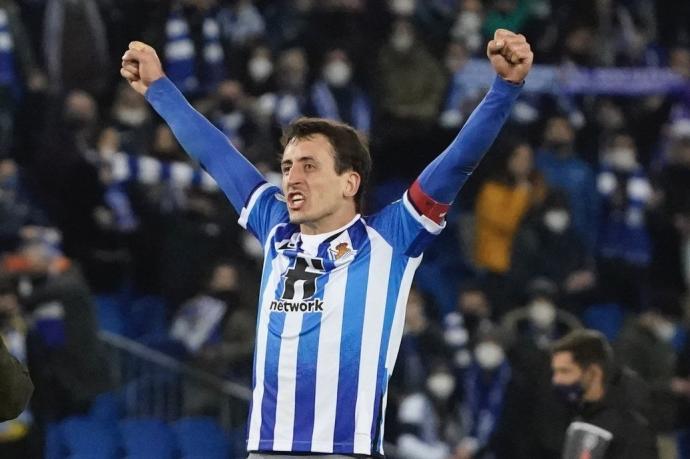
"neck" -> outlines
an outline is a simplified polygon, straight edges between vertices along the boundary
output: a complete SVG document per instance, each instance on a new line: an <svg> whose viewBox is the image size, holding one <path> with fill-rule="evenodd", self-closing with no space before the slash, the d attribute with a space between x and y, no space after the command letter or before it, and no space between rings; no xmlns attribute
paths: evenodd
<svg viewBox="0 0 690 459"><path fill-rule="evenodd" d="M302 234L311 235L315 235L328 233L334 231L343 227L350 223L356 216L357 212L354 206L353 206L342 210L342 211L331 214L314 221L300 223L300 230Z"/></svg>

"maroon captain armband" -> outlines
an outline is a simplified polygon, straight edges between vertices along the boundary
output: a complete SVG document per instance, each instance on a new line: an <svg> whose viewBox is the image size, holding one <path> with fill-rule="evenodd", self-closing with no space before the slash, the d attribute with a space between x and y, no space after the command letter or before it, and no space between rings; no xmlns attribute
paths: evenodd
<svg viewBox="0 0 690 459"><path fill-rule="evenodd" d="M415 181L409 189L408 192L408 197L410 202L420 215L423 215L435 222L437 224L441 224L443 221L451 205L442 203L436 201L425 193L417 181Z"/></svg>

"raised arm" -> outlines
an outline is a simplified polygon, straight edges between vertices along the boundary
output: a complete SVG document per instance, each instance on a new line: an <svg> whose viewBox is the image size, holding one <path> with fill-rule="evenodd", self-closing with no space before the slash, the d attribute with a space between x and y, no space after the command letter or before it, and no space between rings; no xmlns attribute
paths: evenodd
<svg viewBox="0 0 690 459"><path fill-rule="evenodd" d="M153 48L143 43L135 41L131 43L122 58L121 74L137 92L143 95L167 123L182 146L189 155L198 160L216 181L239 213L246 203L252 191L266 180L256 169L231 143L223 134L189 104L181 93L165 75L159 58Z"/></svg>
<svg viewBox="0 0 690 459"><path fill-rule="evenodd" d="M420 212L438 223L442 221L450 205L466 181L495 139L509 115L527 74L532 66L533 55L525 37L499 28L487 46L487 54L498 76L484 99L474 111L460 132L444 152L428 165L409 190L409 197Z"/></svg>

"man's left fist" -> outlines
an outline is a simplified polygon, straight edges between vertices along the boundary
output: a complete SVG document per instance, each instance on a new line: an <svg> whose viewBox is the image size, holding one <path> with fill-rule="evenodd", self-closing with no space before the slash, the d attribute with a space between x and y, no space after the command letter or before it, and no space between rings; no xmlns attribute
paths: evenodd
<svg viewBox="0 0 690 459"><path fill-rule="evenodd" d="M533 55L530 46L525 37L521 34L516 34L505 29L497 29L494 35L494 39L489 42L487 46L487 55L498 75L508 81L518 84L522 83L531 68L533 60Z"/></svg>

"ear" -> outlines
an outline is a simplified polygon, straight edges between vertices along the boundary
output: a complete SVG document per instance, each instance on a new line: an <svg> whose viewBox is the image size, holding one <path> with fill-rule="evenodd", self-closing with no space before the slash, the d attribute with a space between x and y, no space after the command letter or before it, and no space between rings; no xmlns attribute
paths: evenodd
<svg viewBox="0 0 690 459"><path fill-rule="evenodd" d="M354 197L357 193L360 187L361 183L361 178L358 172L350 171L345 174L346 178L345 186L343 194L346 197Z"/></svg>

